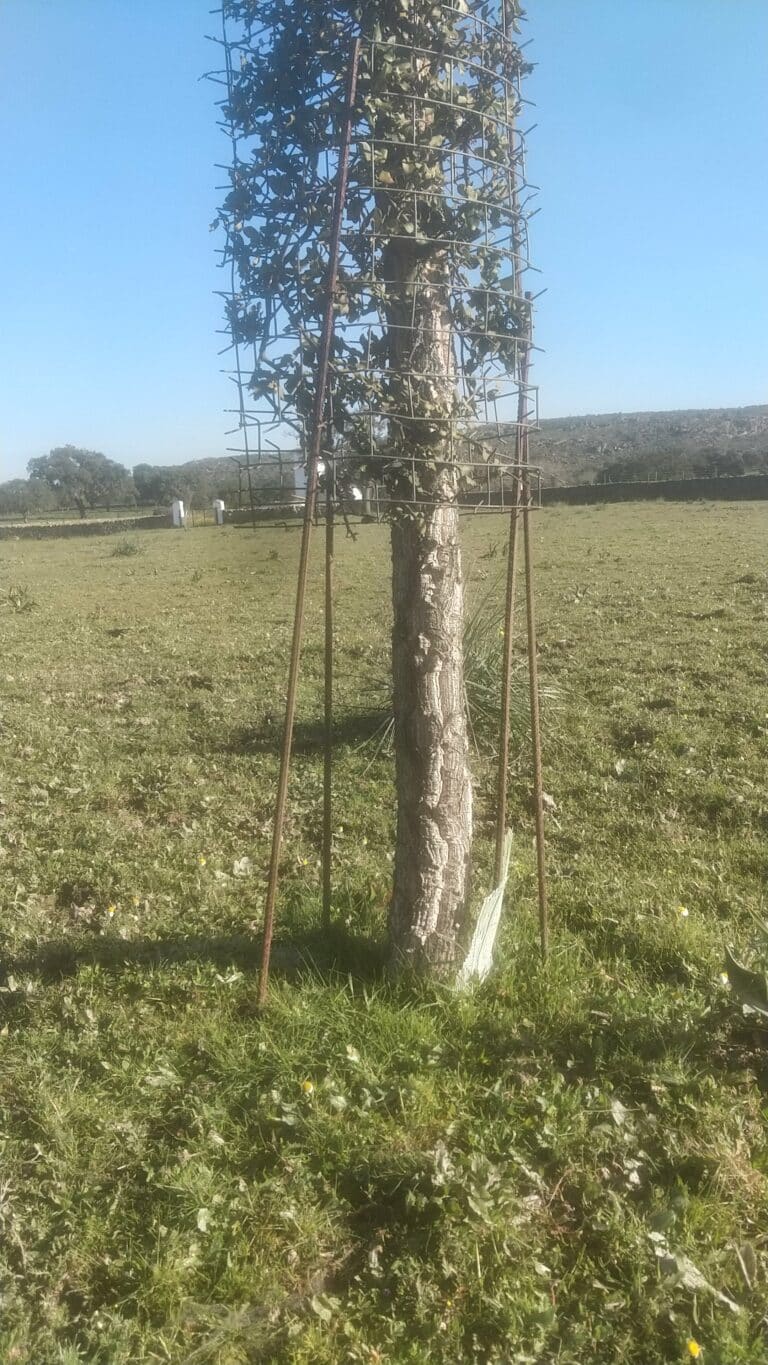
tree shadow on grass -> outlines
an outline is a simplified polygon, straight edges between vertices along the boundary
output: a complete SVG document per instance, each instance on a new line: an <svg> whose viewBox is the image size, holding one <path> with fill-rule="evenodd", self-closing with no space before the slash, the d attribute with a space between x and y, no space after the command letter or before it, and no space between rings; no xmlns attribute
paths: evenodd
<svg viewBox="0 0 768 1365"><path fill-rule="evenodd" d="M654 1102L653 1085L662 1071L666 1088L681 1092L698 1073L731 1078L740 1071L752 1071L761 1090L768 1091L768 1030L757 1028L726 1000L708 1008L696 1027L694 1019L682 1017L655 1021L651 1013L628 1019L618 1010L614 1015L609 1008L591 1010L583 1019L568 1018L567 1028L554 1014L533 1024L506 1008L483 1012L470 1028L468 1035L491 1078L514 1064L534 1069L542 1056L567 1079L568 1085L608 1080L641 1102Z"/></svg>
<svg viewBox="0 0 768 1365"><path fill-rule="evenodd" d="M170 967L189 964L210 964L222 970L233 967L245 973L259 973L262 949L261 935L232 934L211 936L199 935L122 940L108 936L98 937L58 938L39 943L28 951L0 958L0 973L6 1001L22 993L11 985L16 979L32 975L49 983L76 975L81 968L96 966L105 971L118 974L134 967ZM332 925L286 936L273 944L270 971L275 977L290 980L309 975L322 980L353 977L371 981L383 976L386 965L386 945L373 937L350 933L344 925Z"/></svg>
<svg viewBox="0 0 768 1365"><path fill-rule="evenodd" d="M384 743L391 718L386 708L373 708L347 711L336 720L333 727L334 748L340 745L354 747L369 744L373 753L378 743ZM238 755L279 754L282 744L283 732L282 723L267 722L257 726L237 728L223 737L218 751ZM296 723L292 751L297 756L312 756L324 751L325 732L323 719L319 717Z"/></svg>

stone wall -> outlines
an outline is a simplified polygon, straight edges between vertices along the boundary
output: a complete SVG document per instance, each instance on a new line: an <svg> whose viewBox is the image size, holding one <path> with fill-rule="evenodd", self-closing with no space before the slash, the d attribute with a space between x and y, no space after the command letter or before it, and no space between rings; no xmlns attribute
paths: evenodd
<svg viewBox="0 0 768 1365"><path fill-rule="evenodd" d="M303 519L303 504L298 503L279 507L255 507L255 521L260 522L279 522L300 523ZM224 524L234 526L245 526L253 524L254 516L249 509L226 509L224 513Z"/></svg>
<svg viewBox="0 0 768 1365"><path fill-rule="evenodd" d="M97 521L85 519L69 522L34 522L10 524L0 524L0 540L19 539L40 539L106 535L121 533L125 534L137 530L164 529L169 528L171 523L169 514L104 520Z"/></svg>
<svg viewBox="0 0 768 1365"><path fill-rule="evenodd" d="M546 487L542 489L542 504L547 505L562 503L576 505L658 499L680 501L713 500L753 500L768 499L768 474L725 477L585 485L569 487Z"/></svg>

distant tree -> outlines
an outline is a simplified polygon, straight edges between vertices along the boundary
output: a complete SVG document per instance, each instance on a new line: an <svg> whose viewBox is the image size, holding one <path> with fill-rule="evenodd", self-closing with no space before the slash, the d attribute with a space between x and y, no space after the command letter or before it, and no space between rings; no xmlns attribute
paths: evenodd
<svg viewBox="0 0 768 1365"><path fill-rule="evenodd" d="M133 478L139 502L154 505L169 503L175 495L176 480L172 469L142 463L133 468Z"/></svg>
<svg viewBox="0 0 768 1365"><path fill-rule="evenodd" d="M215 497L223 500L230 505L237 503L240 484L237 473L234 469L232 472L222 472L216 479L212 485L212 491Z"/></svg>
<svg viewBox="0 0 768 1365"><path fill-rule="evenodd" d="M746 471L744 455L736 451L723 451L715 447L708 447L699 452L694 469L698 477L722 477L738 475L743 475Z"/></svg>
<svg viewBox="0 0 768 1365"><path fill-rule="evenodd" d="M127 469L99 452L81 449L71 445L54 448L47 456L33 458L28 465L29 478L40 480L53 489L64 506L76 506L81 516L85 516L87 509L102 505L106 507L134 496L133 480Z"/></svg>
<svg viewBox="0 0 768 1365"><path fill-rule="evenodd" d="M214 498L221 497L230 504L236 501L238 486L237 469L227 461L214 460L209 461L203 460L189 462L180 466L156 466L143 463L134 467L133 478L139 500L142 504L167 505L175 497L182 498L190 509L203 509L209 507Z"/></svg>
<svg viewBox="0 0 768 1365"><path fill-rule="evenodd" d="M5 516L26 513L29 509L28 505L29 499L29 481L24 479L13 479L0 485L0 515Z"/></svg>
<svg viewBox="0 0 768 1365"><path fill-rule="evenodd" d="M207 472L203 471L196 473L190 470L185 470L184 476L180 484L181 491L179 495L183 498L190 510L197 510L201 511L210 506L216 495Z"/></svg>
<svg viewBox="0 0 768 1365"><path fill-rule="evenodd" d="M56 505L56 497L50 487L40 479L13 479L0 485L0 515L4 516L27 515L52 510Z"/></svg>
<svg viewBox="0 0 768 1365"><path fill-rule="evenodd" d="M658 479L677 479L690 477L697 472L693 457L686 452L669 448L637 454L626 454L609 461L599 469L594 479L596 484L627 482L650 481Z"/></svg>

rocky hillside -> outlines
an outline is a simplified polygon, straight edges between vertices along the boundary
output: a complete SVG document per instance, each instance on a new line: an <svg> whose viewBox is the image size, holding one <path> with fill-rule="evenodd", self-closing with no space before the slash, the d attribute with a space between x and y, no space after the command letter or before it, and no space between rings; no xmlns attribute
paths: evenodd
<svg viewBox="0 0 768 1365"><path fill-rule="evenodd" d="M605 467L636 464L636 477L662 477L694 472L693 467L717 456L742 456L745 469L768 469L768 405L736 408L604 414L548 419L541 422L541 429L531 435L531 460L542 467L548 483L569 484L592 482Z"/></svg>
<svg viewBox="0 0 768 1365"><path fill-rule="evenodd" d="M687 475L768 471L768 405L733 408L587 415L543 420L540 429L531 435L531 461L542 468L546 484L562 485L592 483L607 469L611 480L683 477ZM210 458L156 471L182 488L189 501L209 502L211 496L224 495L230 506L237 506L238 466L229 458ZM498 443L506 449L513 449L514 435L511 427ZM246 480L242 479L243 503L247 503ZM269 482L276 477L270 470Z"/></svg>

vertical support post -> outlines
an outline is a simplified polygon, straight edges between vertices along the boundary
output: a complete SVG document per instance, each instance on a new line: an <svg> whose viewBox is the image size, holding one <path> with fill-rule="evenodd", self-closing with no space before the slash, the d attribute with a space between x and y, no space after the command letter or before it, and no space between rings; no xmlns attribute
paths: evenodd
<svg viewBox="0 0 768 1365"><path fill-rule="evenodd" d="M522 516L526 593L527 646L529 673L529 686L536 842L540 946L543 959L547 956L549 934L546 871L540 707L531 522L532 495L529 467L528 430L525 426L522 437ZM529 371L529 350L526 346L523 359L524 393Z"/></svg>
<svg viewBox="0 0 768 1365"><path fill-rule="evenodd" d="M505 614L495 865L496 883L501 879L506 818L512 637L516 580L518 526L522 509L526 595L526 613L536 846L540 944L542 957L546 958L548 950L548 913L546 873L539 684L530 512L532 499L529 466L528 421L528 387L530 363L530 318L529 314L519 363L518 419L515 462L520 466L515 473L513 506L510 517ZM510 122L509 148L513 218L513 275L515 296L520 296L523 267L521 249L519 184L512 126ZM508 38L514 30L514 10L510 0L502 0L502 20L505 34ZM526 292L525 300L530 315L531 293Z"/></svg>
<svg viewBox="0 0 768 1365"><path fill-rule="evenodd" d="M518 402L518 423L516 437L516 466L513 478L513 499L509 522L502 670L497 796L497 808L494 877L494 884L499 885L503 874L507 810L507 795L509 760L511 682L512 670L512 654L517 574L517 555L521 494L521 473L520 468L524 391L521 387Z"/></svg>
<svg viewBox="0 0 768 1365"><path fill-rule="evenodd" d="M326 457L325 542L325 643L323 820L322 876L323 880L323 927L328 928L331 923L332 898L333 808L332 764L333 758L333 705L334 595L335 509L336 487L336 469L333 454L329 451Z"/></svg>
<svg viewBox="0 0 768 1365"><path fill-rule="evenodd" d="M250 450L246 442L246 465L248 492L251 517L251 523L253 531L257 529L256 513L252 476L252 469L250 457Z"/></svg>
<svg viewBox="0 0 768 1365"><path fill-rule="evenodd" d="M347 79L345 114L339 158L333 220L330 240L325 314L318 355L318 370L314 397L307 487L298 572L295 610L283 736L265 909L262 953L257 1003L261 1007L266 1003L280 859L295 718L296 700L303 629L311 533L317 505L318 467L322 446L331 350L335 323L335 301L344 205L346 197L354 105L361 48L361 41L357 38L352 46Z"/></svg>
<svg viewBox="0 0 768 1365"><path fill-rule="evenodd" d="M235 367L238 395L238 409L239 413L238 426L242 434L243 448L245 458L252 528L256 530L256 517L251 470L250 445L248 430L248 419L245 402L241 355L241 347L234 324L232 330ZM234 78L231 51L227 38L227 24L226 9L223 3L221 7L222 39L225 57L227 91L232 92ZM236 174L239 162L238 138L234 123L230 117L226 125L232 148L233 167ZM235 254L230 252L230 298L234 306L237 299ZM242 467L238 460L239 498L242 498Z"/></svg>
<svg viewBox="0 0 768 1365"><path fill-rule="evenodd" d="M503 876L506 827L509 756L512 655L516 589L518 534L522 488L522 459L527 456L527 394L530 348L530 319L527 320L528 333L520 351L516 356L519 381L512 504L509 527L502 669L502 691L501 695L494 881L497 886ZM520 249L518 174L516 166L513 129L510 122L508 136L513 251L512 270L514 296L520 297L522 272ZM513 7L509 0L504 0L502 7L503 31L509 40L514 30ZM503 504L503 477L501 483Z"/></svg>

